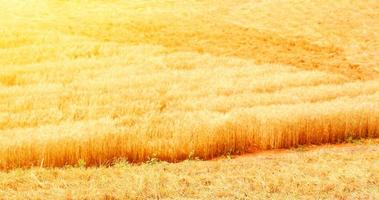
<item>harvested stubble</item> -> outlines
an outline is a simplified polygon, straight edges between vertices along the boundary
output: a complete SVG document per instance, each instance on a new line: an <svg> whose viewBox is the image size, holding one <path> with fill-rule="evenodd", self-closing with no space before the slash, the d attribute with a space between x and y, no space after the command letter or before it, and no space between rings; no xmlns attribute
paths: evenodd
<svg viewBox="0 0 379 200"><path fill-rule="evenodd" d="M1 2L0 31L0 169L36 166L60 166L76 164L81 158L89 165L106 165L121 157L133 162L144 161L152 157L170 161L179 161L192 156L208 159L227 153L241 153L257 148L265 149L290 147L306 144L334 143L350 137L379 137L379 58L376 54L379 48L379 5L377 1L342 1L337 4L332 1L318 2L321 6L314 8L311 1L304 3L302 7L294 1L282 1L283 11L288 6L292 8L287 17L293 24L271 27L266 25L278 20L284 22L285 18L266 13L265 7L272 6L269 2L253 4L255 1L226 1L222 4L211 1L110 1L61 1L29 0L23 1ZM316 15L306 22L293 16L307 11ZM322 21L320 15L328 11L328 20ZM343 8L347 12L337 12ZM258 21L253 16L260 16Z"/></svg>

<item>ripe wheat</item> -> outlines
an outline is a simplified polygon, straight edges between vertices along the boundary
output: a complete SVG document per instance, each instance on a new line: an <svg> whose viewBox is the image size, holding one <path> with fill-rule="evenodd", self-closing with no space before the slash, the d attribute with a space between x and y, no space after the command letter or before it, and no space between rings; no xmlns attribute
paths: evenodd
<svg viewBox="0 0 379 200"><path fill-rule="evenodd" d="M107 165L120 158L125 158L132 162L145 161L152 157L175 162L194 156L207 159L228 153L242 153L257 149L286 148L306 144L334 143L348 138L379 137L379 58L376 54L379 46L379 19L377 2L342 1L337 5L327 0L317 9L311 11L317 18L310 17L306 29L314 32L301 32L296 24L300 20L293 16L288 16L294 25L272 27L264 24L280 19L280 11L274 20L263 9L271 3L256 4L261 6L263 14L256 11L252 1L226 1L222 5L211 1L122 1L108 2L27 0L23 1L1 1L0 14L0 58L0 169L9 169L19 167L72 165L83 159L88 165ZM347 11L343 17L333 13L330 18L336 20L334 29L330 29L329 22L319 22L317 16L324 9L336 9L342 7ZM295 13L307 12L291 1L286 1L282 6L294 4ZM365 25L357 24L355 20L366 21ZM338 21L342 17L351 23Z"/></svg>

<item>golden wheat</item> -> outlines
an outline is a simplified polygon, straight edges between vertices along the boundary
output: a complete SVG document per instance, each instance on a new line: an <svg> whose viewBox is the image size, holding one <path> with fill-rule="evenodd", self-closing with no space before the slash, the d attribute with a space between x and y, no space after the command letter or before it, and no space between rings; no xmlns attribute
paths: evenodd
<svg viewBox="0 0 379 200"><path fill-rule="evenodd" d="M282 1L275 12L271 10L272 4L268 2L242 1L226 1L221 4L214 1L85 1L62 1L28 0L24 1L1 1L0 10L0 119L0 169L36 166L61 166L74 164L82 159L89 165L107 165L121 157L133 162L144 161L152 157L170 161L178 161L194 156L207 159L228 153L242 153L256 148L265 149L291 147L304 144L334 143L350 137L379 137L379 131L379 29L378 1L324 1L313 7L313 2L299 4L294 1ZM305 22L296 16L309 15L309 21ZM286 9L293 15L286 15ZM326 13L329 19L323 21Z"/></svg>

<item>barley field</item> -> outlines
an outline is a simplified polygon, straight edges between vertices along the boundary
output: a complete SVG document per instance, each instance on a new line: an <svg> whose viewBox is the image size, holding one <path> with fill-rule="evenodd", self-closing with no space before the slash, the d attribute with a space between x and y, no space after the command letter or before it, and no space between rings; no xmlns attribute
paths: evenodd
<svg viewBox="0 0 379 200"><path fill-rule="evenodd" d="M109 166L121 158L136 163L154 159L176 162L190 158L209 159L228 154L239 154L261 150L295 147L308 144L337 143L348 139L379 137L379 2L375 0L335 0L314 1L276 0L269 1L253 0L183 0L140 1L94 0L0 0L0 170L35 167L62 167L84 161L87 166Z"/></svg>

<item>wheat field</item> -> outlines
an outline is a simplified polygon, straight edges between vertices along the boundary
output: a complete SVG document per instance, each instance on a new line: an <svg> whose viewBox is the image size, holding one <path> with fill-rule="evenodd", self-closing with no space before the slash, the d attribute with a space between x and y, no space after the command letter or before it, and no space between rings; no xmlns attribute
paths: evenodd
<svg viewBox="0 0 379 200"><path fill-rule="evenodd" d="M348 138L379 137L379 2L375 0L307 1L283 0L262 1L256 0L226 0L221 3L215 0L155 1L52 0L0 0L0 168L5 170L17 168L42 167L60 167L77 164L81 160L89 166L110 165L121 158L133 162L140 162L155 158L166 161L176 162L193 157L208 159L227 154L239 154L260 149L288 148L308 144L338 143Z"/></svg>

